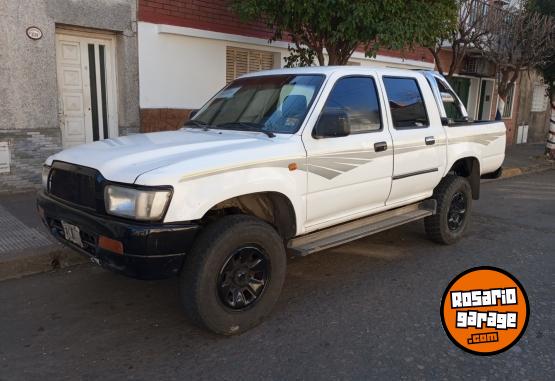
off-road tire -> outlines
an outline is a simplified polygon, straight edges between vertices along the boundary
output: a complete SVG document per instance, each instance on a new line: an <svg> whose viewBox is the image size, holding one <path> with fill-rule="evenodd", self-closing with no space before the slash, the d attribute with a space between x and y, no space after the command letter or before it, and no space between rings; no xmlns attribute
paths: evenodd
<svg viewBox="0 0 555 381"><path fill-rule="evenodd" d="M186 257L180 276L180 288L182 301L186 315L192 322L217 334L226 335L232 335L239 334L252 328L260 323L271 311L279 297L286 273L286 255L283 240L272 226L265 222L252 216L240 215L230 215L222 218L212 223L202 230L196 241L192 250ZM269 261L269 280L266 284L263 292L255 304L244 310L234 310L225 305L218 293L218 275L231 254L244 245L255 245L263 250Z"/></svg>
<svg viewBox="0 0 555 381"><path fill-rule="evenodd" d="M432 198L437 201L437 207L436 214L425 218L424 220L425 230L429 238L435 242L447 245L453 244L460 240L465 233L469 225L470 221L472 206L472 193L470 185L467 179L463 177L452 175L447 175L435 189ZM449 212L453 198L459 191L465 196L467 205L465 215L461 226L456 230L451 230L448 225L448 220Z"/></svg>

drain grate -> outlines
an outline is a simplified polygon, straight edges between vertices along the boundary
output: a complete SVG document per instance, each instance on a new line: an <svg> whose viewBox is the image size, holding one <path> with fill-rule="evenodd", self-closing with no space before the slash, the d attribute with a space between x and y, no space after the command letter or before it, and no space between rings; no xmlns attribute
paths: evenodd
<svg viewBox="0 0 555 381"><path fill-rule="evenodd" d="M13 251L36 248L52 245L54 241L50 239L36 228L29 227L19 220L7 210L0 205L0 254L7 253Z"/></svg>

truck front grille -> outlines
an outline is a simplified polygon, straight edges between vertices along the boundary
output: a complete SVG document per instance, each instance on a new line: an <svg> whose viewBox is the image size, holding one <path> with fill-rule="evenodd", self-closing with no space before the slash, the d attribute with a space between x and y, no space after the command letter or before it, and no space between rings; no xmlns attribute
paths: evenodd
<svg viewBox="0 0 555 381"><path fill-rule="evenodd" d="M96 209L96 181L95 176L87 173L82 173L62 168L53 167L50 173L49 184L49 192L54 196L74 204L88 208Z"/></svg>

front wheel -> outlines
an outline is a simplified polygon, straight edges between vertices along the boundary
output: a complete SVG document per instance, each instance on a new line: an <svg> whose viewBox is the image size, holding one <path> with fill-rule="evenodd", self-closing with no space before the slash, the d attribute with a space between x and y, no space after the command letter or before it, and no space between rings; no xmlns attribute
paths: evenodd
<svg viewBox="0 0 555 381"><path fill-rule="evenodd" d="M450 175L445 177L435 189L433 197L437 202L437 209L436 214L425 218L424 221L426 233L433 241L444 244L452 244L461 239L469 225L472 206L472 193L470 185L467 179L462 177Z"/></svg>
<svg viewBox="0 0 555 381"><path fill-rule="evenodd" d="M279 297L284 280L286 268L286 255L282 239L271 225L254 217L241 215L225 216L205 228L197 240L192 251L186 258L181 275L180 284L182 298L186 313L193 322L218 334L228 335L239 334L257 325L269 314Z"/></svg>

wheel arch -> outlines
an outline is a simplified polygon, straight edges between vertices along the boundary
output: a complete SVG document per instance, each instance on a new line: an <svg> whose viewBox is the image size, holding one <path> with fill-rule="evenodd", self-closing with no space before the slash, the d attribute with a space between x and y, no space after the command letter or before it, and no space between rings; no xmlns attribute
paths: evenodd
<svg viewBox="0 0 555 381"><path fill-rule="evenodd" d="M480 195L480 163L479 159L473 156L466 156L468 157L461 158L455 161L451 167L448 173L454 174L458 176L465 177L469 182L471 187L472 193L472 197L474 200L478 200Z"/></svg>
<svg viewBox="0 0 555 381"><path fill-rule="evenodd" d="M225 215L240 214L250 215L261 219L271 224L284 239L288 239L294 237L297 231L297 216L292 202L285 194L273 191L267 191L263 192L258 192L236 196L217 203L208 210L200 220L208 223L212 220Z"/></svg>

